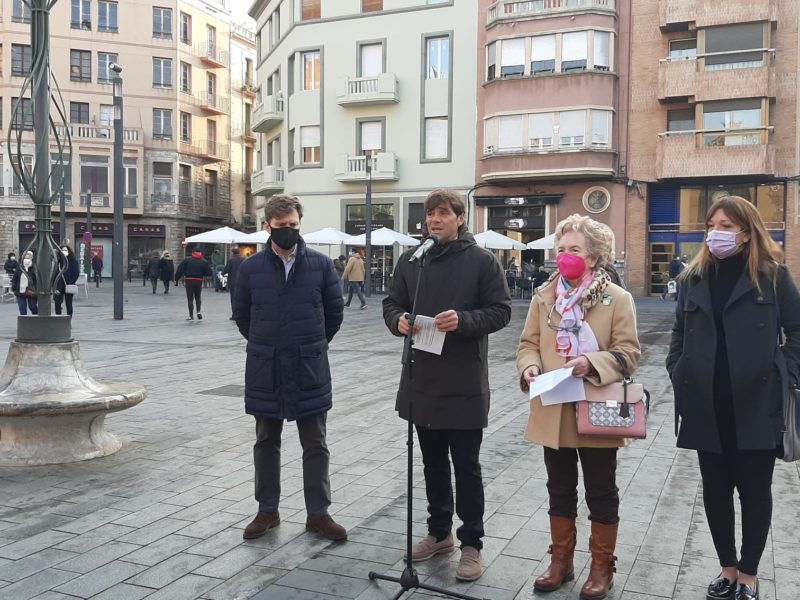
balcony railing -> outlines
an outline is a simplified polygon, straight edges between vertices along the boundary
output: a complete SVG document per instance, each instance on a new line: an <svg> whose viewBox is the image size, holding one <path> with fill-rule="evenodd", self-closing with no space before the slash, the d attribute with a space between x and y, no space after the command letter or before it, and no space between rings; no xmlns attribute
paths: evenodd
<svg viewBox="0 0 800 600"><path fill-rule="evenodd" d="M230 112L230 103L228 98L216 93L210 93L206 91L196 93L195 97L196 99L196 105L202 109L217 114L225 114Z"/></svg>
<svg viewBox="0 0 800 600"><path fill-rule="evenodd" d="M222 144L213 140L200 140L197 144L198 154L208 159L215 160L228 160L230 155L230 146L226 144Z"/></svg>
<svg viewBox="0 0 800 600"><path fill-rule="evenodd" d="M99 126L79 124L71 124L66 126L60 125L55 125L59 136L63 139L66 135L67 129L70 133L70 136L74 139L97 139L114 140L114 130L113 125L105 126ZM131 128L123 128L123 140L131 142L139 142L143 137L141 129Z"/></svg>
<svg viewBox="0 0 800 600"><path fill-rule="evenodd" d="M525 16L555 14L573 11L592 10L615 11L615 0L528 0L524 1L514 0L498 0L497 2L489 6L487 12L487 26L499 21L512 20Z"/></svg>
<svg viewBox="0 0 800 600"><path fill-rule="evenodd" d="M256 43L255 33L251 30L247 28L243 27L239 25L231 25L231 33L254 44Z"/></svg>
<svg viewBox="0 0 800 600"><path fill-rule="evenodd" d="M346 77L339 80L337 86L337 103L342 106L347 105L379 104L399 102L397 79L393 73L383 73L375 76L363 77Z"/></svg>
<svg viewBox="0 0 800 600"><path fill-rule="evenodd" d="M256 97L256 85L251 81L247 81L242 84L241 90L242 94L251 97Z"/></svg>
<svg viewBox="0 0 800 600"><path fill-rule="evenodd" d="M659 0L659 26L664 30L674 29L679 25L684 26L689 23L694 23L697 28L736 23L766 21L777 22L777 0L726 0L722 2L715 0Z"/></svg>
<svg viewBox="0 0 800 600"><path fill-rule="evenodd" d="M91 194L80 194L80 206L85 207L90 200L92 207L111 207L110 198L109 194L103 194L93 193Z"/></svg>
<svg viewBox="0 0 800 600"><path fill-rule="evenodd" d="M65 192L64 197L64 202L65 208L73 206L72 196L72 192ZM57 210L60 206L60 194L57 194L51 201L52 206ZM2 196L2 188L0 188L0 196Z"/></svg>
<svg viewBox="0 0 800 600"><path fill-rule="evenodd" d="M138 195L123 195L123 208L137 208L138 204Z"/></svg>
<svg viewBox="0 0 800 600"><path fill-rule="evenodd" d="M150 199L151 203L156 204L175 204L175 195L171 194L151 194Z"/></svg>
<svg viewBox="0 0 800 600"><path fill-rule="evenodd" d="M284 189L284 170L276 166L267 166L259 170L255 171L251 178L252 195L268 195Z"/></svg>
<svg viewBox="0 0 800 600"><path fill-rule="evenodd" d="M264 133L268 131L274 126L282 122L284 118L284 102L282 96L275 95L271 95L264 98L262 103L254 106L252 114L252 128L254 132Z"/></svg>
<svg viewBox="0 0 800 600"><path fill-rule="evenodd" d="M336 159L336 167L335 178L342 182L366 180L366 170L367 160L371 160L371 178L375 181L395 181L399 180L397 165L397 158L394 153L382 152L370 157L364 156L338 155Z"/></svg>
<svg viewBox="0 0 800 600"><path fill-rule="evenodd" d="M230 56L228 51L221 48L220 46L202 42L194 45L195 51L201 60L214 67L227 67L230 63Z"/></svg>

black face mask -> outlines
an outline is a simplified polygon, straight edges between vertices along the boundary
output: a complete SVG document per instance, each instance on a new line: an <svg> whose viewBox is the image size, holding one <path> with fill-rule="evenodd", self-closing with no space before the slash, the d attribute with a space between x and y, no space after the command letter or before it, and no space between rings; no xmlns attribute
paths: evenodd
<svg viewBox="0 0 800 600"><path fill-rule="evenodd" d="M272 228L270 232L270 238L276 245L285 250L289 250L296 245L300 236L300 230L289 227L282 227L280 228Z"/></svg>

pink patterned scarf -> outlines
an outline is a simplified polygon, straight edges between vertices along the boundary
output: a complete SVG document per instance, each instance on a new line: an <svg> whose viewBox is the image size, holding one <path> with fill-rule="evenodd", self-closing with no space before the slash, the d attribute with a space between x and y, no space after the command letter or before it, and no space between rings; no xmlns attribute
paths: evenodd
<svg viewBox="0 0 800 600"><path fill-rule="evenodd" d="M590 287L595 287L596 272L586 271L578 287L570 287L562 277L558 276L555 303L555 310L561 317L556 336L556 352L560 355L566 357L575 357L590 352L598 351L599 347L594 333L589 325L584 319L584 309L591 307L583 305Z"/></svg>

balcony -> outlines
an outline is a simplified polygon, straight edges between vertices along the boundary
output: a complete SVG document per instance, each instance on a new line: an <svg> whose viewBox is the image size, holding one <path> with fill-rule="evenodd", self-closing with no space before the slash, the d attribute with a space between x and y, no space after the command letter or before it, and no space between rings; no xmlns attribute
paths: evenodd
<svg viewBox="0 0 800 600"><path fill-rule="evenodd" d="M550 138L529 141L530 145L527 150L489 152L485 153L479 165L480 177L486 181L508 181L543 180L567 177L574 179L587 179L613 176L615 172L616 151L608 146L585 146L582 136L574 138L561 138L559 147L550 147L546 143Z"/></svg>
<svg viewBox="0 0 800 600"><path fill-rule="evenodd" d="M273 127L283 121L284 117L284 102L280 91L277 95L273 95L265 97L262 103L254 106L252 114L252 128L254 132L262 133L266 133Z"/></svg>
<svg viewBox="0 0 800 600"><path fill-rule="evenodd" d="M775 148L767 144L769 128L762 129L735 131L692 131L679 134L660 134L657 143L656 175L657 179L671 179L705 177L762 176L775 176Z"/></svg>
<svg viewBox="0 0 800 600"><path fill-rule="evenodd" d="M487 27L506 21L514 21L520 18L535 16L552 16L565 13L580 12L591 10L596 11L606 11L615 14L615 0L528 0L524 1L512 0L499 0L487 8Z"/></svg>
<svg viewBox="0 0 800 600"><path fill-rule="evenodd" d="M251 179L252 195L270 195L276 192L281 192L284 188L284 172L282 168L274 166L267 166L262 169L254 172Z"/></svg>
<svg viewBox="0 0 800 600"><path fill-rule="evenodd" d="M337 102L340 106L357 105L399 103L397 77L392 73L383 73L375 76L365 77L343 77L337 83Z"/></svg>
<svg viewBox="0 0 800 600"><path fill-rule="evenodd" d="M241 87L241 92L243 96L248 97L252 99L255 99L257 95L256 92L256 88L255 84L251 81L246 81Z"/></svg>
<svg viewBox="0 0 800 600"><path fill-rule="evenodd" d="M134 194L132 195L127 195L127 194L123 196L123 208L134 209L138 207L138 196Z"/></svg>
<svg viewBox="0 0 800 600"><path fill-rule="evenodd" d="M151 203L156 204L175 204L175 195L169 194L151 194L150 199Z"/></svg>
<svg viewBox="0 0 800 600"><path fill-rule="evenodd" d="M229 160L230 154L230 146L226 144L222 144L213 140L200 140L197 145L198 155L208 160L219 162Z"/></svg>
<svg viewBox="0 0 800 600"><path fill-rule="evenodd" d="M97 127L93 125L75 124L71 124L66 126L60 125L56 125L56 130L60 138L64 139L68 130L72 140L81 139L104 140L114 141L114 130L113 125ZM143 130L134 128L123 128L123 140L127 142L140 142L143 138Z"/></svg>
<svg viewBox="0 0 800 600"><path fill-rule="evenodd" d="M73 206L72 196L71 192L65 192L64 197L64 202L65 210ZM58 210L60 208L61 200L60 194L56 194L51 200L51 204L54 210ZM4 195L3 194L2 189L0 186L0 196ZM12 190L9 188L9 192Z"/></svg>
<svg viewBox="0 0 800 600"><path fill-rule="evenodd" d="M107 194L101 193L83 194L80 194L80 206L85 207L87 206L87 202L91 199L91 207L93 208L98 207L107 208L111 207L110 196Z"/></svg>
<svg viewBox="0 0 800 600"><path fill-rule="evenodd" d="M777 0L726 0L722 2L715 0L659 0L659 25L662 30L694 29L712 26L745 22L768 21L777 21ZM689 27L690 22L695 25Z"/></svg>
<svg viewBox="0 0 800 600"><path fill-rule="evenodd" d="M244 127L238 126L232 128L232 134L233 138L240 138L245 144L252 145L257 141L256 134L252 131L252 127L247 123L245 123Z"/></svg>
<svg viewBox="0 0 800 600"><path fill-rule="evenodd" d="M230 57L229 52L216 45L201 42L194 46L195 52L204 63L213 68L222 68L227 67L230 63Z"/></svg>
<svg viewBox="0 0 800 600"><path fill-rule="evenodd" d="M371 180L376 181L397 181L399 178L396 154L388 152L381 152L371 157L363 156L341 155L336 156L335 171L335 180L342 182L350 182L365 181L367 160L371 160Z"/></svg>
<svg viewBox="0 0 800 600"><path fill-rule="evenodd" d="M209 93L206 91L198 92L195 96L197 106L203 110L216 115L228 114L230 111L230 106L229 99L216 93Z"/></svg>
<svg viewBox="0 0 800 600"><path fill-rule="evenodd" d="M659 64L659 77L658 98L662 101L681 98L692 98L697 102L726 99L761 97L776 97L775 69L771 66L774 50L762 49L764 58L761 65L721 69L708 66L703 71L701 61L695 59L675 61L663 58Z"/></svg>

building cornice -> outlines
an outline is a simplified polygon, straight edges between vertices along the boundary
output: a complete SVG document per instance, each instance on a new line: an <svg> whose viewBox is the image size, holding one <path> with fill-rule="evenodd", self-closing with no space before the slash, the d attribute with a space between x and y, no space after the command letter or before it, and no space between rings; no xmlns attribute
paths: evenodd
<svg viewBox="0 0 800 600"><path fill-rule="evenodd" d="M259 15L263 12L270 0L255 0L252 5L248 11L248 15L253 18L257 20Z"/></svg>

